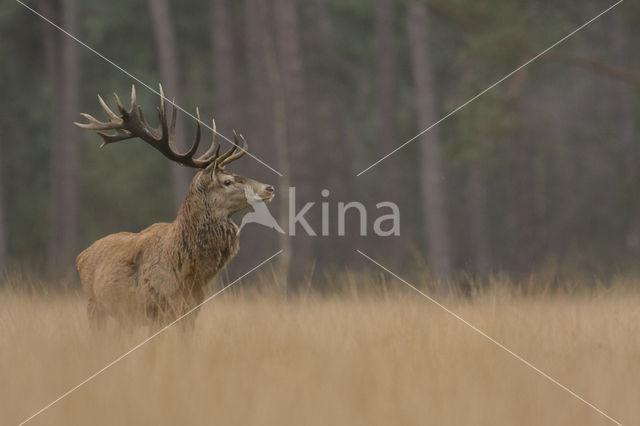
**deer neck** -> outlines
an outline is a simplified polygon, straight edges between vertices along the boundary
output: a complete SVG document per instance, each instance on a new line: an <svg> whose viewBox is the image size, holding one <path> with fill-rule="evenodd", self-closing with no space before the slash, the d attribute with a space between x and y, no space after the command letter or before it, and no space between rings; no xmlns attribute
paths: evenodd
<svg viewBox="0 0 640 426"><path fill-rule="evenodd" d="M177 273L185 279L189 278L196 283L201 282L205 284L215 276L235 254L238 249L238 228L228 215L216 208L215 200L207 202L198 196L191 190L183 203L173 224L172 240L170 245L173 249L172 258Z"/></svg>

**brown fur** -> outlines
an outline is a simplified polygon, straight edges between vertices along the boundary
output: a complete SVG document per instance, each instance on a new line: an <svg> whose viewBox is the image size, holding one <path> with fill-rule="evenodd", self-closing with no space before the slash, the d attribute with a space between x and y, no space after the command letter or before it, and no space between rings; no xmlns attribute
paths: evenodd
<svg viewBox="0 0 640 426"><path fill-rule="evenodd" d="M78 256L76 263L83 289L88 301L88 313L93 326L102 327L109 315L126 323L147 322L166 323L187 312L204 300L207 286L237 252L239 248L237 227L229 216L249 206L244 193L245 188L249 188L266 201L271 201L273 189L267 185L227 172L212 165L196 174L175 220L171 223L157 223L138 233L123 232L107 236L95 242Z"/></svg>

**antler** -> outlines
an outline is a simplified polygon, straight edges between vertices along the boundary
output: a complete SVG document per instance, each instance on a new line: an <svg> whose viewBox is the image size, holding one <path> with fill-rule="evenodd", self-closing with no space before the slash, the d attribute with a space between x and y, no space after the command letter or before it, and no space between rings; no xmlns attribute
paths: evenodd
<svg viewBox="0 0 640 426"><path fill-rule="evenodd" d="M248 148L248 144L242 135L238 136L234 130L234 146L224 153L220 155L221 144L215 142L216 130L215 120L212 120L213 137L211 145L205 153L195 159L194 156L199 146L201 133L199 111L196 107L197 126L195 139L189 150L181 155L176 149L174 139L177 110L174 98L172 102L173 108L171 122L168 126L164 100L164 93L161 85L159 85L161 103L158 109L158 115L160 124L159 128L153 128L145 120L140 106L136 105L136 97L135 86L132 84L131 97L131 105L129 111L124 109L117 94L114 94L120 117L109 108L100 95L98 95L98 101L109 118L109 122L102 122L85 113L80 114L90 122L86 123L73 123L79 127L91 130L96 130L103 140L102 147L108 144L128 139L139 138L143 140L159 151L169 159L182 165L200 169L205 168L215 162L220 168L243 156ZM113 134L104 133L107 130L115 130ZM242 147L239 146L242 140Z"/></svg>

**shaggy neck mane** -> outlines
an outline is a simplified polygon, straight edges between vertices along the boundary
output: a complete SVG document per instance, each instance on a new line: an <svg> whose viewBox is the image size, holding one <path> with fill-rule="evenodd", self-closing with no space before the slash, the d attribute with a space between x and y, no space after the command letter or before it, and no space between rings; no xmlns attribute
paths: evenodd
<svg viewBox="0 0 640 426"><path fill-rule="evenodd" d="M186 198L180 208L177 216L172 225L171 240L169 246L170 254L177 272L186 282L191 281L191 285L206 285L225 265L238 249L237 226L233 223L228 214L217 207L216 200L209 200L203 197L198 193L196 188L192 185Z"/></svg>

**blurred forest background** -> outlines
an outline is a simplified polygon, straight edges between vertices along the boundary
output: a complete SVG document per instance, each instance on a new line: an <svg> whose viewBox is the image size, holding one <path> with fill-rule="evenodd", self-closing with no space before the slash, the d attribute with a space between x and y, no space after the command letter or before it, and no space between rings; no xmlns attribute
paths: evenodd
<svg viewBox="0 0 640 426"><path fill-rule="evenodd" d="M508 273L519 277L541 269L559 275L596 276L637 272L640 244L639 64L640 4L626 1L547 54L360 177L359 172L612 4L606 1L404 0L274 0L150 1L38 0L27 4L153 88L161 81L168 96L193 113L197 104L206 123L214 116L220 132L229 137L233 128L244 133L252 153L282 173L281 177L248 156L231 167L233 171L276 186L275 214L284 226L287 220L286 187L295 185L297 209L310 200L316 203L308 217L319 234L320 202L330 203L331 237L286 237L254 224L243 229L240 253L230 268L241 274L281 247L287 250L278 260L294 280L345 268L367 266L353 249L361 249L391 268L428 268L434 275ZM101 236L120 231L138 231L156 221L172 221L193 172L174 165L141 141L128 141L99 150L100 137L72 126L82 111L104 119L95 96L98 92L113 106L113 90L125 101L134 80L17 3L9 0L0 11L0 78L4 100L0 105L0 271L23 271L56 279L70 275L76 254ZM368 206L370 234L378 201L395 201L401 208L401 234L394 237L359 237L358 215L350 213L346 238L336 236L337 201L361 201ZM137 82L138 101L153 126L159 97ZM195 132L195 121L179 113L177 135L188 144Z"/></svg>

